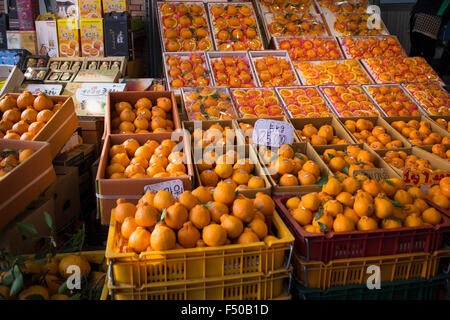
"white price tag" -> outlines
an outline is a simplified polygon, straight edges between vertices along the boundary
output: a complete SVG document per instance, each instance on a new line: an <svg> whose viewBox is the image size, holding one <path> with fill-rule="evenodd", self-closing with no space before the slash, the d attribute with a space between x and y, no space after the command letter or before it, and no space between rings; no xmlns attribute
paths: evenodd
<svg viewBox="0 0 450 320"><path fill-rule="evenodd" d="M281 121L266 119L260 119L255 122L252 138L255 143L259 145L263 145L273 147L279 147L284 144L292 144L294 135L294 127L289 123Z"/></svg>
<svg viewBox="0 0 450 320"><path fill-rule="evenodd" d="M55 85L35 84L28 84L25 89L25 90L29 91L33 94L38 94L42 92L48 95L60 95L63 87L62 85Z"/></svg>
<svg viewBox="0 0 450 320"><path fill-rule="evenodd" d="M172 193L175 198L176 198L184 192L183 183L180 179L174 179L176 180L165 181L163 182L150 185L146 185L144 188L144 191L148 191L151 190L155 192L157 192L160 190L164 190L169 192Z"/></svg>

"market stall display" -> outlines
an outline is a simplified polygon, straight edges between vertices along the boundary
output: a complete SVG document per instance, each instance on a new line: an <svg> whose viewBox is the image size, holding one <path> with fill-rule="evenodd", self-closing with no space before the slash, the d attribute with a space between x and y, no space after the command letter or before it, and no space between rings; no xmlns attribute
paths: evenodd
<svg viewBox="0 0 450 320"><path fill-rule="evenodd" d="M292 61L315 60L331 60L344 58L342 52L338 43L334 37L320 36L322 37L274 37L273 39L276 50L287 50Z"/></svg>
<svg viewBox="0 0 450 320"><path fill-rule="evenodd" d="M240 117L245 118L254 118L277 117L285 115L284 109L274 89L261 88L237 89L233 88L230 91L234 101L237 110Z"/></svg>
<svg viewBox="0 0 450 320"><path fill-rule="evenodd" d="M301 118L306 117L310 118L319 117L329 117L334 115L331 109L330 109L326 100L316 87L312 86L303 86L294 88L286 87L278 87L276 89L287 111L292 118Z"/></svg>
<svg viewBox="0 0 450 320"><path fill-rule="evenodd" d="M441 115L445 116L450 115L450 94L445 90L438 84L415 83L413 84L403 84L403 86L408 92L418 103L425 112L429 115Z"/></svg>
<svg viewBox="0 0 450 320"><path fill-rule="evenodd" d="M270 39L273 37L279 37L310 36L327 36L328 34L327 27L321 16L317 14L307 13L299 13L291 14L289 13L281 14L268 13L264 15L266 37Z"/></svg>
<svg viewBox="0 0 450 320"><path fill-rule="evenodd" d="M250 59L247 52L209 52L208 55L211 67L215 86L236 87L257 87L256 77L250 62Z"/></svg>
<svg viewBox="0 0 450 320"><path fill-rule="evenodd" d="M375 23L370 24L371 14L347 13L339 13L334 15L326 15L326 20L329 27L332 33L335 37L350 36L370 36L389 35L388 30L381 19L379 26Z"/></svg>
<svg viewBox="0 0 450 320"><path fill-rule="evenodd" d="M353 59L380 58L403 57L407 56L405 51L398 40L398 38L394 36L353 36L351 37L338 37L338 40L346 57L346 58Z"/></svg>

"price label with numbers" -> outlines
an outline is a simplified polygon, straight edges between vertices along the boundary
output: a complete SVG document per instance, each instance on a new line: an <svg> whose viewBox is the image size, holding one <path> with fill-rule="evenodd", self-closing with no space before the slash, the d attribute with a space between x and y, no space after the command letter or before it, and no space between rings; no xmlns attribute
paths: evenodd
<svg viewBox="0 0 450 320"><path fill-rule="evenodd" d="M169 192L172 193L175 198L177 198L184 192L183 183L180 179L174 179L176 180L165 181L163 182L150 185L146 185L144 188L144 191L148 191L151 190L155 192L157 192L160 190L164 190Z"/></svg>
<svg viewBox="0 0 450 320"><path fill-rule="evenodd" d="M263 145L273 147L279 147L284 144L292 144L294 136L294 127L289 123L281 121L266 119L260 119L255 122L252 138L255 143L259 145Z"/></svg>
<svg viewBox="0 0 450 320"><path fill-rule="evenodd" d="M42 92L48 95L60 95L63 87L62 85L55 85L35 84L28 84L25 88L25 90L29 91L33 94L38 94Z"/></svg>
<svg viewBox="0 0 450 320"><path fill-rule="evenodd" d="M442 178L450 176L450 172L447 171L443 172L435 172L431 170L423 169L425 170L415 170L407 169L403 171L403 179L406 184L415 186L422 185L429 185L438 184Z"/></svg>

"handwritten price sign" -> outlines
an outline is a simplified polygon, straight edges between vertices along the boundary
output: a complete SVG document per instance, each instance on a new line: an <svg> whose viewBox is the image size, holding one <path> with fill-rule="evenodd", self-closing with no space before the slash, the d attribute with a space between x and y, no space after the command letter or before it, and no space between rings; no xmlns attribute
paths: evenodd
<svg viewBox="0 0 450 320"><path fill-rule="evenodd" d="M174 179L176 180L172 180L145 186L144 191L154 190L152 191L157 192L160 190L164 190L170 192L176 199L184 192L183 183L180 179Z"/></svg>
<svg viewBox="0 0 450 320"><path fill-rule="evenodd" d="M279 147L284 144L292 144L294 135L294 128L291 124L286 122L266 119L260 119L255 122L252 138L255 143L259 145L263 145L273 147Z"/></svg>
<svg viewBox="0 0 450 320"><path fill-rule="evenodd" d="M424 185L429 185L438 184L441 179L445 177L450 177L450 172L446 171L447 172L433 172L435 171L425 169L420 171L416 170L407 169L403 171L403 179L406 184L415 186Z"/></svg>

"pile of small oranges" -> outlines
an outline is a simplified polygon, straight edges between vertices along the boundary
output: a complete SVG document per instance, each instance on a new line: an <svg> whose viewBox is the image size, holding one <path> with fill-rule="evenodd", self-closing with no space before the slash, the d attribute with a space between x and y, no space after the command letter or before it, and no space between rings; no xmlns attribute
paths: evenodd
<svg viewBox="0 0 450 320"><path fill-rule="evenodd" d="M335 232L347 232L357 230L364 231L380 229L392 229L406 227L432 226L440 223L442 218L440 213L434 208L430 208L425 200L425 194L419 187L413 187L406 190L406 186L401 178L393 178L380 181L370 179L363 175L355 177L348 177L343 180L335 177L329 176L320 193L309 193L300 197L291 197L285 204L293 218L308 232L316 233Z"/></svg>
<svg viewBox="0 0 450 320"><path fill-rule="evenodd" d="M448 149L445 145L441 144L434 144L431 149L432 153L444 159L450 160L450 149Z"/></svg>
<svg viewBox="0 0 450 320"><path fill-rule="evenodd" d="M337 136L335 134L334 128L328 124L320 126L318 130L313 124L307 124L301 129L296 129L297 134L302 141L309 142L314 145L343 144L349 143Z"/></svg>
<svg viewBox="0 0 450 320"><path fill-rule="evenodd" d="M131 138L120 144L111 146L109 153L109 164L106 169L106 175L108 179L136 178L167 177L181 176L186 174L186 160L183 152L177 152L173 151L177 144L176 142L170 139L164 140L160 143L154 140L148 140L142 145L135 139Z"/></svg>
<svg viewBox="0 0 450 320"><path fill-rule="evenodd" d="M352 177L355 170L368 169L374 168L376 167L374 163L375 157L372 153L357 146L350 145L346 147L345 151L332 149L326 149L320 157L327 164L330 169L336 176L340 176L341 178Z"/></svg>
<svg viewBox="0 0 450 320"><path fill-rule="evenodd" d="M217 86L221 87L222 86L237 88L241 87L246 88L252 87L256 87L255 79L248 60L246 57L236 56L227 56L220 58L210 58L211 64L214 74L214 78Z"/></svg>
<svg viewBox="0 0 450 320"><path fill-rule="evenodd" d="M322 173L318 164L308 158L306 154L294 151L293 147L287 144L283 144L275 153L270 148L262 146L259 149L259 154L263 162L269 170L273 179L280 186L314 185L321 177Z"/></svg>
<svg viewBox="0 0 450 320"><path fill-rule="evenodd" d="M235 140L235 133L233 129L229 126L222 126L219 122L211 125L208 129L204 130L199 128L195 129L192 135L192 142L194 147L199 148L204 148L208 146L218 146L233 145Z"/></svg>
<svg viewBox="0 0 450 320"><path fill-rule="evenodd" d="M36 96L32 95L28 90L18 96L17 100L13 97L7 94L0 102L0 113L1 117L0 124L0 138L23 140L32 140L52 118L53 116L61 107L61 103L55 103L50 97L43 93Z"/></svg>
<svg viewBox="0 0 450 320"><path fill-rule="evenodd" d="M294 86L299 84L294 71L290 62L288 58L284 57L278 57L270 55L260 58L253 59L253 63L257 72L258 77L262 87Z"/></svg>
<svg viewBox="0 0 450 320"><path fill-rule="evenodd" d="M344 124L345 126L356 139L361 143L367 143L371 148L375 150L384 149L390 149L403 147L403 143L399 140L392 140L392 136L388 133L384 127L375 124L369 120L365 119L359 119L355 121L353 120L346 120Z"/></svg>
<svg viewBox="0 0 450 320"><path fill-rule="evenodd" d="M123 101L115 104L114 110L111 110L111 125L112 133L115 134L152 133L172 132L174 128L174 124L172 118L172 103L170 99L166 97L160 97L156 99L156 104L153 104L150 99L143 97L138 100L133 107L129 102Z"/></svg>
<svg viewBox="0 0 450 320"><path fill-rule="evenodd" d="M443 128L448 131L450 132L450 121L445 120L447 119L442 118L438 118L434 121L437 123Z"/></svg>
<svg viewBox="0 0 450 320"><path fill-rule="evenodd" d="M241 190L261 188L265 187L265 180L260 176L255 175L255 163L249 158L242 157L239 153L234 150L230 150L223 155L218 155L214 150L204 151L203 160L196 164L197 167L200 173L200 180L203 186L216 187L220 181L224 181L233 186L235 190Z"/></svg>
<svg viewBox="0 0 450 320"><path fill-rule="evenodd" d="M404 151L394 151L390 150L385 153L383 160L396 168L403 170L403 169L408 168L412 169L421 170L427 169L431 170L433 169L431 165L428 160L419 158L415 155L409 155Z"/></svg>
<svg viewBox="0 0 450 320"><path fill-rule="evenodd" d="M401 120L399 121L394 121L390 124L414 145L419 146L425 145L444 144L450 143L450 136L442 137L439 133L433 132L430 123L426 121L411 120L407 122Z"/></svg>
<svg viewBox="0 0 450 320"><path fill-rule="evenodd" d="M274 203L270 196L257 192L255 199L250 199L240 195L237 198L232 183L220 182L212 193L207 187L199 187L192 191L184 191L176 200L170 192L160 190L156 194L152 191L147 191L136 205L127 202L123 199L117 200L117 206L111 211L120 229L117 251L124 253L137 253L199 247L216 247L231 244L246 244L263 241L267 243L276 240L275 236L270 235L266 221L270 221L275 209Z"/></svg>
<svg viewBox="0 0 450 320"><path fill-rule="evenodd" d="M446 211L450 210L450 177L443 177L439 182L439 184L433 186L427 190L426 197L427 199L435 204L440 208Z"/></svg>
<svg viewBox="0 0 450 320"><path fill-rule="evenodd" d="M27 159L34 154L34 150L30 149L25 149L17 151L10 149L5 149L0 152L0 179L6 175L10 172L21 163Z"/></svg>

